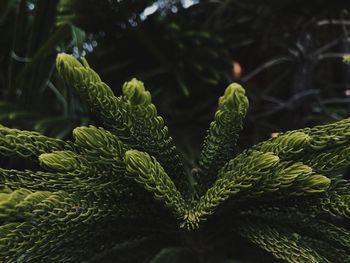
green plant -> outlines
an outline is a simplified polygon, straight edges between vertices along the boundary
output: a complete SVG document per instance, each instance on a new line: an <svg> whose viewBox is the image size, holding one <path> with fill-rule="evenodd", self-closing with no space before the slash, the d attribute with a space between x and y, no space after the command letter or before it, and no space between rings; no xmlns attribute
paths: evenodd
<svg viewBox="0 0 350 263"><path fill-rule="evenodd" d="M73 130L74 142L46 137L35 132L0 127L0 147L2 155L28 158L41 165L36 171L24 170L0 169L1 192L0 197L0 258L2 262L76 262L84 260L91 262L173 262L177 259L182 262L225 262L239 256L239 250L244 248L243 237L279 258L288 262L349 262L350 252L350 233L346 222L350 215L350 183L341 177L342 172L349 164L350 119L317 127L287 132L269 140L262 142L235 156L233 151L249 104L244 90L239 84L231 84L220 99L218 109L207 133L199 164L191 175L187 175L180 161L168 131L151 100L151 95L144 87L143 83L134 79L124 84L123 95L116 97L110 89L89 66L84 58L80 62L71 56L62 53L57 59L57 69L65 81L74 87L104 127L80 127Z"/></svg>
<svg viewBox="0 0 350 263"><path fill-rule="evenodd" d="M73 102L74 98L71 93L63 84L54 72L55 60L58 50L69 50L71 46L81 47L86 38L84 32L67 21L61 18L58 22L57 14L58 0L4 0L0 5L0 29L3 35L0 44L0 122L7 125L23 129L35 130L53 137L66 138L73 128L88 121L77 114L82 110Z"/></svg>

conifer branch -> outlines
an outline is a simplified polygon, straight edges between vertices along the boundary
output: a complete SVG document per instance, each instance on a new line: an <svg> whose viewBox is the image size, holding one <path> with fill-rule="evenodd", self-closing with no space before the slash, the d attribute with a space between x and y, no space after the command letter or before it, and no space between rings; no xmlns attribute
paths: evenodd
<svg viewBox="0 0 350 263"><path fill-rule="evenodd" d="M304 235L317 240L325 242L335 248L344 250L344 253L350 253L350 231L343 227L328 222L323 219L317 218L316 216L312 217L309 216L309 213L305 213L296 209L286 209L288 210L280 209L272 209L263 212L261 211L252 210L244 214L247 215L262 218L264 221L268 220L277 224L282 223L292 229L296 230Z"/></svg>
<svg viewBox="0 0 350 263"><path fill-rule="evenodd" d="M203 178L199 178L200 182L203 186L209 186L217 178L211 176L215 175L220 168L224 164L234 157L234 150L239 134L238 134L242 128L243 120L246 114L249 104L243 88L238 83L233 83L227 87L223 96L219 98L218 107L217 111L216 111L214 120L210 125L203 145L203 149L200 158L199 164L203 174Z"/></svg>
<svg viewBox="0 0 350 263"><path fill-rule="evenodd" d="M254 197L286 188L288 188L288 192L284 192L284 195L301 195L317 193L326 191L330 185L330 181L327 177L320 175L314 173L311 168L300 163L296 163L289 165L285 162L281 162L277 156L271 153L264 153L257 151L252 151L240 155L226 164L219 173L218 179L213 185L201 198L197 204L193 212L195 216L194 221L199 221L203 216L211 214L215 208L229 198L234 196L240 193L240 197L243 195L248 195L248 197Z"/></svg>
<svg viewBox="0 0 350 263"><path fill-rule="evenodd" d="M77 91L82 98L90 107L92 111L107 128L111 129L116 136L123 142L129 145L133 148L141 150L146 150L157 158L177 184L183 188L187 185L187 178L172 141L168 134L168 130L162 118L158 115L155 107L151 102L151 97L149 92L145 90L143 83L134 79L124 84L123 89L124 96L120 97L115 97L112 91L84 61L83 65L72 56L64 54L60 54L57 58L57 68L61 76L69 83L74 86Z"/></svg>
<svg viewBox="0 0 350 263"><path fill-rule="evenodd" d="M293 263L297 262L301 263L304 262L323 263L330 262L327 258L323 257L310 247L300 240L303 238L298 234L290 231L286 229L271 227L265 224L257 222L256 221L252 222L247 221L240 225L242 225L238 230L239 234L247 238L252 242L258 245L265 250L273 254L277 258L285 260L287 262Z"/></svg>
<svg viewBox="0 0 350 263"><path fill-rule="evenodd" d="M293 132L288 132L284 134L279 135L278 137L272 138L256 145L251 148L252 150L256 150L264 152L272 152L277 155L280 159L285 160L294 159L301 155L310 147L310 143L311 139L309 135L301 131L291 131Z"/></svg>
<svg viewBox="0 0 350 263"><path fill-rule="evenodd" d="M91 202L76 195L71 195L63 191L55 192L32 192L24 189L20 189L1 197L3 198L0 207L2 222L11 222L0 226L0 259L9 262L15 262L22 259L28 262L34 262L34 258L39 258L40 262L51 261L56 252L60 251L63 253L57 258L58 262L64 262L72 260L71 257L78 259L76 251L70 251L69 246L78 240L86 254L90 251L83 245L93 242L95 224L99 223L107 227L104 223L129 214L127 207L102 203L91 200ZM66 246L68 249L60 250L61 246Z"/></svg>
<svg viewBox="0 0 350 263"><path fill-rule="evenodd" d="M322 241L321 240L308 237L302 237L302 241L308 245L310 247L316 251L321 255L326 258L331 262L340 262L349 263L350 261L350 255L343 249L333 247L332 245L326 242Z"/></svg>
<svg viewBox="0 0 350 263"><path fill-rule="evenodd" d="M26 158L31 158L36 160L39 155L45 153L57 150L72 150L73 148L72 143L67 143L59 139L50 138L41 134L37 132L27 131L23 131L16 129L11 129L0 125L0 151L2 155L12 156L15 155Z"/></svg>
<svg viewBox="0 0 350 263"><path fill-rule="evenodd" d="M287 132L256 145L235 156L233 151L249 104L243 88L237 84L230 85L220 99L218 109L207 133L199 164L198 192L186 187L187 177L165 125L142 82L134 79L124 84L122 96L116 97L111 90L89 66L84 58L80 62L71 56L62 53L57 59L57 69L67 83L72 85L98 118L103 127L78 127L73 132L74 141L64 141L47 137L35 132L21 131L0 126L0 154L7 156L18 156L31 159L39 163L42 168L32 170L0 168L0 262L27 263L80 262L96 255L105 255L117 248L156 236L172 245L177 246L185 240L191 244L211 242L217 234L213 226L230 227L242 236L286 262L350 262L350 231L344 221L350 218L350 182L343 178L342 172L349 167L350 119L324 125ZM145 243L139 242L140 249L148 250ZM153 244L160 249L166 247L162 244ZM136 258L127 253L126 258Z"/></svg>
<svg viewBox="0 0 350 263"><path fill-rule="evenodd" d="M345 171L346 168L350 166L350 148L347 144L343 146L340 146L327 151L318 152L307 154L302 158L303 162L311 167L316 171L320 173L324 174L328 176L333 176L341 174Z"/></svg>
<svg viewBox="0 0 350 263"><path fill-rule="evenodd" d="M137 182L141 184L146 190L152 192L156 200L157 199L164 202L166 206L173 210L177 217L181 218L187 209L185 201L170 178L165 172L161 165L157 161L155 158L150 156L146 153L135 150L131 150L126 152L125 159L128 174Z"/></svg>

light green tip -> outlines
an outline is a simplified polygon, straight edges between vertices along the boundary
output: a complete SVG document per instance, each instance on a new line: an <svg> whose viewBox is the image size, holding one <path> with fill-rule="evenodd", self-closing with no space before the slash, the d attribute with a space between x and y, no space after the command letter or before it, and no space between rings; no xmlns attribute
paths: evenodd
<svg viewBox="0 0 350 263"><path fill-rule="evenodd" d="M64 68L69 67L80 67L83 65L73 56L65 53L61 53L57 55L56 62L56 66L59 71Z"/></svg>
<svg viewBox="0 0 350 263"><path fill-rule="evenodd" d="M145 89L143 82L140 81L134 78L132 80L124 83L123 88L123 93L124 95L132 104L137 105L147 105L151 103L151 96L149 92Z"/></svg>
<svg viewBox="0 0 350 263"><path fill-rule="evenodd" d="M343 62L347 64L350 64L350 54L348 55L344 55L343 58Z"/></svg>
<svg viewBox="0 0 350 263"><path fill-rule="evenodd" d="M235 110L242 114L246 114L247 109L249 105L249 102L247 97L246 97L244 88L239 84L237 83L231 83L226 89L223 96L219 98L219 108L227 108L230 110Z"/></svg>
<svg viewBox="0 0 350 263"><path fill-rule="evenodd" d="M307 187L310 189L306 192L316 193L319 192L323 192L329 188L331 181L330 179L322 175L316 174L309 176L307 182Z"/></svg>
<svg viewBox="0 0 350 263"><path fill-rule="evenodd" d="M56 152L40 154L42 155L39 156L40 165L45 168L50 170L61 171L73 171L77 168L77 164L76 155L74 152L66 151L54 151Z"/></svg>
<svg viewBox="0 0 350 263"><path fill-rule="evenodd" d="M101 148L106 147L106 143L105 139L98 128L91 126L87 127L78 127L73 130L73 136L77 142L81 143L79 144L87 145L94 148Z"/></svg>
<svg viewBox="0 0 350 263"><path fill-rule="evenodd" d="M141 152L137 150L127 150L125 154L125 162L127 165L127 169L130 171L134 171L139 170L146 171L147 169L147 165L150 160L149 154Z"/></svg>

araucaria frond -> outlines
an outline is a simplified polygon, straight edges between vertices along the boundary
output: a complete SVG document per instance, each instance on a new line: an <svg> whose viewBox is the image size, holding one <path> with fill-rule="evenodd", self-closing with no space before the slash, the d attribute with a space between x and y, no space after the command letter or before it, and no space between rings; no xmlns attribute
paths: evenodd
<svg viewBox="0 0 350 263"><path fill-rule="evenodd" d="M276 257L287 262L350 262L350 231L348 225L350 214L350 183L341 175L350 164L350 119L320 126L282 133L277 137L260 143L236 155L234 150L249 103L242 86L236 83L229 85L219 101L218 109L207 133L199 161L199 170L195 189L189 186L189 180L163 119L158 115L150 94L145 88L143 83L135 79L125 83L120 96L115 96L112 91L89 66L85 59L79 61L68 54L60 54L57 59L57 69L64 80L73 87L95 115L103 127L78 127L73 132L73 141L64 141L46 137L36 132L24 131L0 126L0 151L3 156L25 158L37 163L34 170L20 170L0 168L0 262L12 263L19 262L27 263L32 262L106 262L109 254L117 262L160 262L168 253L172 257L188 246L195 249L188 250L195 262L213 262L212 255L214 249L223 253L216 262L224 262L234 256L235 243L244 238ZM139 259L134 259L137 253L141 253Z"/></svg>

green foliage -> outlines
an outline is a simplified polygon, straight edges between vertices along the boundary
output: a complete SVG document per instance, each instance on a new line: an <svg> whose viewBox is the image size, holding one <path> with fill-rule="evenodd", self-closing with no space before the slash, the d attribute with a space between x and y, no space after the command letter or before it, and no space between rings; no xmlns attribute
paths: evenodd
<svg viewBox="0 0 350 263"><path fill-rule="evenodd" d="M265 224L247 221L242 224L242 226L238 228L239 233L264 249L272 253L278 258L285 260L287 262L331 262L320 255L310 247L303 242L303 238L299 235L295 233L286 230L282 228L271 227Z"/></svg>
<svg viewBox="0 0 350 263"><path fill-rule="evenodd" d="M191 184L190 176L186 174L167 129L143 83L135 79L124 83L121 96L116 96L84 59L78 61L72 56L61 54L56 59L58 72L68 84L72 85L97 118L103 127L78 127L73 132L74 141L54 139L32 132L0 127L0 150L3 155L31 159L39 165L37 169L30 170L0 169L0 261L5 262L158 262L177 259L192 262L224 262L235 259L239 253L237 243L244 238L278 258L288 262L347 262L350 255L350 241L348 223L350 216L350 183L342 177L343 170L349 166L350 119L320 126L287 132L269 140L260 143L236 155L234 149L248 105L248 100L242 87L237 84L231 84L220 99L214 121L210 125L201 156L198 175Z"/></svg>
<svg viewBox="0 0 350 263"><path fill-rule="evenodd" d="M206 185L210 185L215 178L209 178L217 173L219 168L232 158L235 145L238 139L238 134L242 128L242 124L248 107L248 102L244 89L239 84L235 83L229 86L225 91L225 95L219 98L218 109L215 115L215 119L210 125L207 136L204 143L204 147L202 153L201 152L200 166L203 173L203 177L208 181Z"/></svg>
<svg viewBox="0 0 350 263"><path fill-rule="evenodd" d="M347 55L343 56L343 62L347 64L350 64L350 55Z"/></svg>
<svg viewBox="0 0 350 263"><path fill-rule="evenodd" d="M57 14L58 0L14 0L4 0L0 5L1 10L0 19L0 29L3 35L0 44L0 119L1 123L23 129L35 130L53 137L66 137L74 127L87 121L82 118L77 118L77 107L71 103L73 96L58 78L54 70L56 54L60 50L67 50L70 45L81 47L85 38L85 33L67 21L57 21Z"/></svg>

